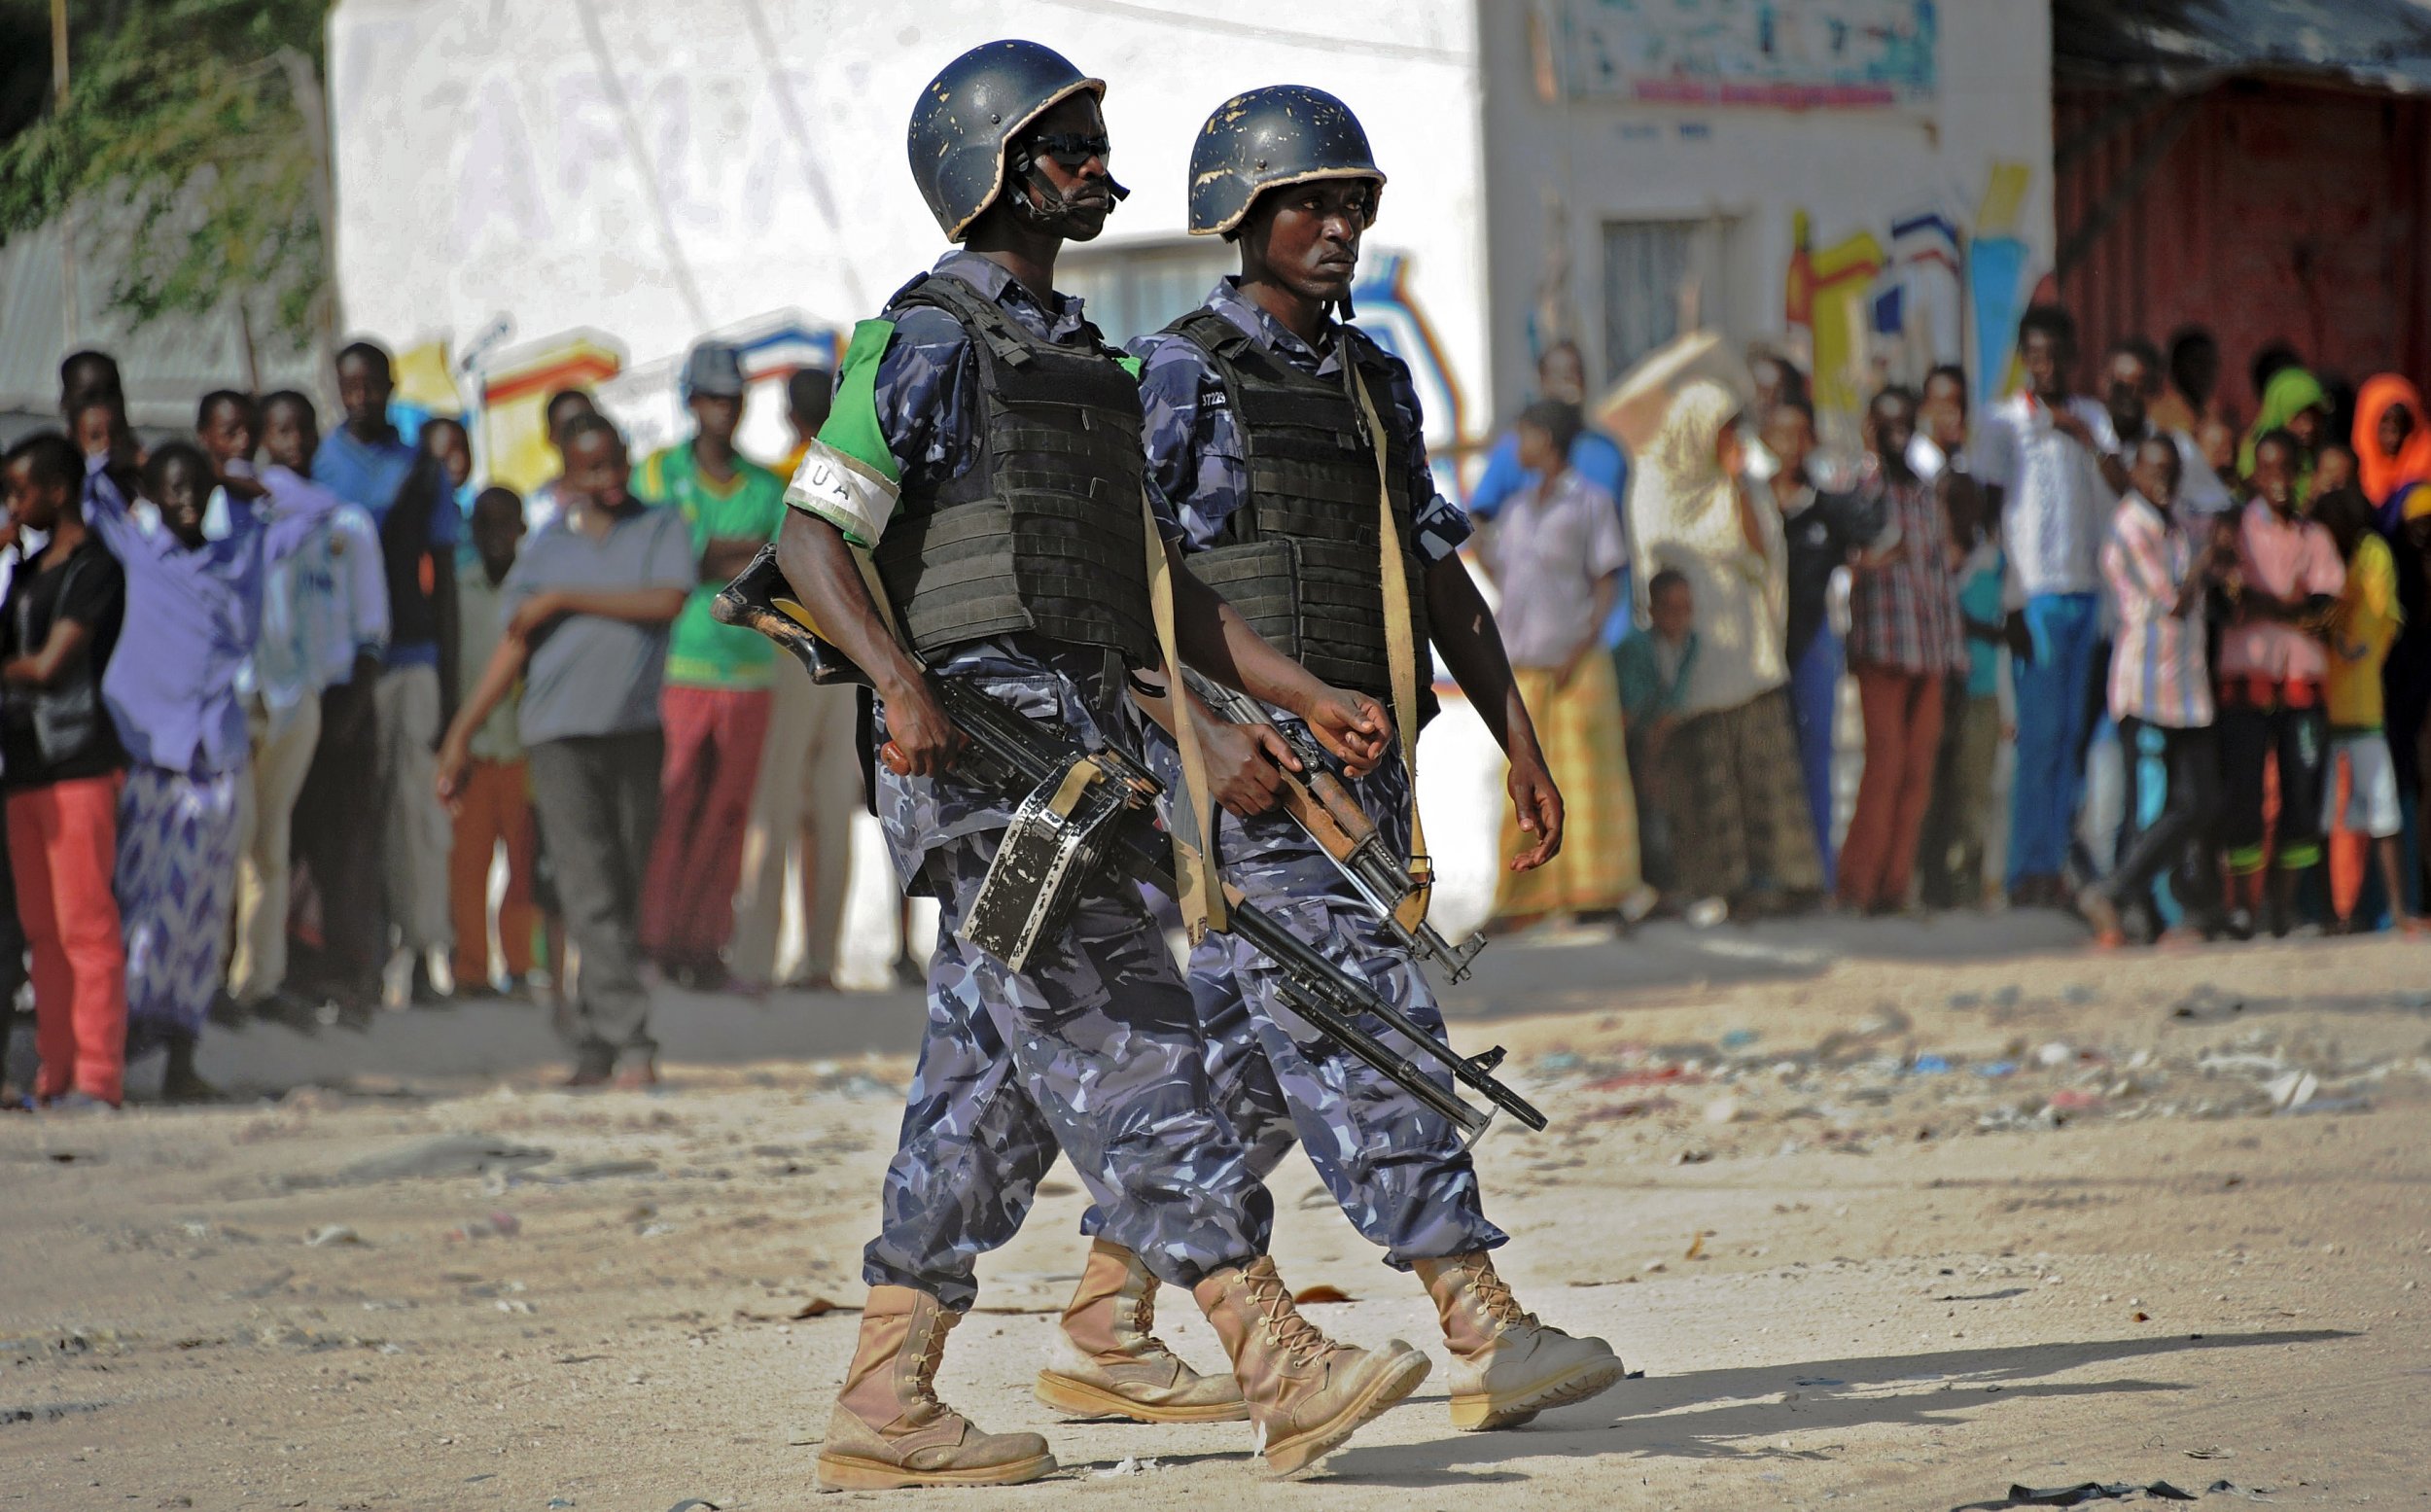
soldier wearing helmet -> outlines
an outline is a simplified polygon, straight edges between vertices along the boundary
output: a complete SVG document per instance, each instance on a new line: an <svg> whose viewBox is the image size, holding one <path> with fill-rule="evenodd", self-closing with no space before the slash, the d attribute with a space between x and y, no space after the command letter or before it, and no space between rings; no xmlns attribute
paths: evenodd
<svg viewBox="0 0 2431 1512"><path fill-rule="evenodd" d="M1232 1353L1233 1378L1192 1376L1135 1319L1133 1380L1211 1420L1251 1418L1270 1466L1292 1471L1329 1451L1425 1377L1426 1356L1397 1341L1376 1353L1335 1345L1299 1317L1265 1252L1273 1205L1223 1120L1203 1071L1206 1045L1188 996L1135 891L1106 876L1021 971L961 940L959 931L1010 821L1014 799L957 775L958 740L929 679L967 677L1030 717L1062 722L1088 744L1133 743L1121 706L1128 671L1161 666L1148 553L1175 564L1171 515L1145 478L1133 373L1052 279L1062 243L1095 237L1123 193L1110 175L1102 85L1045 47L1010 40L974 49L947 66L920 95L907 135L912 173L947 240L961 244L857 328L840 367L834 406L790 485L777 557L799 601L876 686L877 808L899 880L942 907L924 1045L863 1274L871 1288L855 1354L817 1462L828 1489L1008 1484L1047 1474L1055 1460L1038 1434L987 1434L935 1398L934 1381L945 1334L975 1300L974 1260L1012 1238L1060 1146L1105 1208L1105 1226L1165 1281L1193 1288ZM1328 686L1263 642L1215 595L1180 569L1172 573L1175 637L1185 658L1225 667L1245 690L1297 711L1339 757L1362 766L1383 755L1388 719L1373 699Z"/></svg>
<svg viewBox="0 0 2431 1512"><path fill-rule="evenodd" d="M1455 549L1471 531L1463 511L1433 489L1408 369L1347 320L1361 236L1374 221L1385 181L1358 122L1341 100L1312 88L1283 86L1247 91L1218 107L1199 133L1190 163L1189 229L1234 242L1242 271L1219 281L1200 307L1139 342L1147 476L1174 504L1194 571L1242 607L1253 625L1326 680L1397 703L1399 750L1350 786L1382 833L1412 854L1415 728L1431 711L1428 637L1509 756L1509 794L1536 844L1514 864L1538 865L1560 847L1564 813L1492 616ZM1189 985L1212 1043L1211 1079L1257 1172L1270 1172L1297 1139L1346 1214L1396 1269L1417 1271L1435 1304L1455 1362L1451 1416L1460 1428L1506 1427L1611 1387L1624 1368L1603 1340L1571 1338L1517 1307L1489 1256L1506 1238L1482 1213L1477 1175L1456 1128L1295 1018L1272 967L1226 936L1208 934L1190 955ZM1311 837L1281 811L1223 819L1216 838L1226 879L1441 1036L1441 1014L1420 967ZM1126 1383L1124 1354L1085 1346L1106 1333L1095 1318L1147 1305L1156 1283L1092 1214L1084 1226L1098 1237L1065 1327L1076 1343L1039 1376L1041 1398L1154 1423L1184 1417ZM1206 741L1212 782L1256 786L1241 773L1269 759L1247 732L1228 725ZM1169 776L1179 765L1173 744L1152 728L1145 736L1153 767ZM1403 636L1392 635L1386 587L1396 575L1408 600Z"/></svg>

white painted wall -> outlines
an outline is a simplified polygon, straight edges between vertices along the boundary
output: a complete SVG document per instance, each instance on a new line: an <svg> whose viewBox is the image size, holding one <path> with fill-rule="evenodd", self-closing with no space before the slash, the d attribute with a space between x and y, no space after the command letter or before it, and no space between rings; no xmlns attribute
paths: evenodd
<svg viewBox="0 0 2431 1512"><path fill-rule="evenodd" d="M1592 372L1602 368L1602 224L1609 219L1744 217L1731 304L1706 307L1707 318L1743 341L1779 332L1794 209L1810 210L1818 250L1862 228L1888 244L1891 218L1928 199L1940 199L1962 225L1971 223L1993 160L2023 160L2033 166L2023 230L2037 266L2048 267L2053 240L2049 7L2021 0L1940 0L1939 100L1920 112L1645 106L1588 100L1547 106L1534 88L1526 6L1487 3L1479 13L1487 145L1487 201L1494 231L1490 262L1493 386L1507 407L1533 386L1526 322L1545 262L1545 193L1559 192L1567 202L1571 290Z"/></svg>
<svg viewBox="0 0 2431 1512"><path fill-rule="evenodd" d="M448 335L460 353L501 314L513 321L512 345L585 326L614 336L636 365L676 356L700 333L792 307L849 326L943 248L904 165L903 132L913 98L934 71L965 48L1008 34L1035 37L1107 79L1117 174L1135 191L1100 245L1182 237L1187 149L1204 117L1229 93L1265 83L1312 82L1342 95L1364 120L1392 181L1375 246L1411 255L1413 285L1462 383L1482 381L1486 334L1473 26L1467 0L1340 0L1318 11L1285 0L1236 0L1219 8L1125 0L921 0L890 7L827 0L343 0L331 20L331 75L339 201L338 269L348 326L401 344Z"/></svg>

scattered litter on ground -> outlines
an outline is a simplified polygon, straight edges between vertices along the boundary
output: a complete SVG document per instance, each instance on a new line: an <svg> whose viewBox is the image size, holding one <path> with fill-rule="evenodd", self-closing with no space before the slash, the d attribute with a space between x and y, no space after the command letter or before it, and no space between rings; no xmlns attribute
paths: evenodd
<svg viewBox="0 0 2431 1512"><path fill-rule="evenodd" d="M1323 1283L1297 1290L1293 1297L1295 1304L1346 1303L1356 1300L1351 1294L1337 1286Z"/></svg>
<svg viewBox="0 0 2431 1512"><path fill-rule="evenodd" d="M457 1243L496 1238L514 1238L521 1232L521 1221L514 1214L502 1211L493 1211L484 1216L471 1220L459 1227L447 1231L445 1238L448 1242Z"/></svg>
<svg viewBox="0 0 2431 1512"><path fill-rule="evenodd" d="M0 1426L59 1422L69 1417L100 1411L113 1404L105 1401L46 1403L19 1407L0 1407Z"/></svg>
<svg viewBox="0 0 2431 1512"><path fill-rule="evenodd" d="M2066 1487L2039 1489L2014 1484L2009 1488L2006 1499L1964 1504L1952 1512L1997 1512L2001 1509L2021 1507L2065 1507L2105 1500L2143 1500L2195 1501L2198 1496L2164 1480L2146 1484L2087 1482Z"/></svg>
<svg viewBox="0 0 2431 1512"><path fill-rule="evenodd" d="M398 1150L361 1160L341 1169L334 1179L340 1184L366 1184L398 1179L480 1176L525 1170L555 1158L551 1150L521 1145L487 1135L454 1134L433 1138ZM316 1178L306 1178L290 1184L321 1184Z"/></svg>
<svg viewBox="0 0 2431 1512"><path fill-rule="evenodd" d="M658 1175L659 1169L657 1162L646 1159L622 1159L591 1162L573 1167L561 1173L542 1175L537 1178L554 1183L578 1183L625 1177L642 1177Z"/></svg>
<svg viewBox="0 0 2431 1512"><path fill-rule="evenodd" d="M326 1248L339 1246L361 1246L366 1243L357 1231L345 1225L332 1224L321 1227L308 1236L305 1241L306 1245L313 1248Z"/></svg>
<svg viewBox="0 0 2431 1512"><path fill-rule="evenodd" d="M1090 1470L1089 1475L1091 1479L1108 1479L1132 1476L1160 1471L1163 1467L1157 1459L1127 1456L1114 1464Z"/></svg>

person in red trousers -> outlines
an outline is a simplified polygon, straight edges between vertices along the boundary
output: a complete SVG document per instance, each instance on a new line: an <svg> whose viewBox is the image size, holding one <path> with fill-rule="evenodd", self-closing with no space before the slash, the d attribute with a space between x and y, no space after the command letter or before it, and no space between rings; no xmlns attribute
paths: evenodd
<svg viewBox="0 0 2431 1512"><path fill-rule="evenodd" d="M1951 536L1933 488L1909 466L1908 449L1916 429L1918 404L1906 389L1895 387L1877 395L1866 416L1871 464L1859 488L1884 523L1883 533L1859 560L1852 584L1848 659L1858 686L1863 716L1865 762L1854 812L1842 848L1836 883L1840 904L1849 910L1885 914L1905 907L1920 826L1930 801L1948 675L1967 666L1954 582Z"/></svg>
<svg viewBox="0 0 2431 1512"><path fill-rule="evenodd" d="M11 448L5 463L6 537L43 533L47 544L18 565L0 619L0 791L6 793L9 861L31 954L41 1069L34 1090L37 1103L53 1108L118 1107L123 1096L127 1005L121 916L113 891L119 796L127 759L100 696L101 677L119 639L126 597L123 570L86 526L79 504L87 461L63 436L43 432Z"/></svg>

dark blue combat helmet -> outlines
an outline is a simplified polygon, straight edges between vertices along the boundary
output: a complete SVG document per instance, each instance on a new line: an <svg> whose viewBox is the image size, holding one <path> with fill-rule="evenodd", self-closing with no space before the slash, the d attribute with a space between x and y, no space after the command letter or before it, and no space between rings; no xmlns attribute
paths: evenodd
<svg viewBox="0 0 2431 1512"><path fill-rule="evenodd" d="M1059 103L1085 90L1104 100L1105 81L1087 76L1059 53L1037 43L1009 38L975 47L948 63L925 88L913 109L906 136L911 172L931 211L951 242L962 242L971 224L1004 192L1009 176L1024 173L1027 162L1008 162L1008 147L1018 147L1018 133ZM1128 193L1109 180L1109 186L1118 198Z"/></svg>
<svg viewBox="0 0 2431 1512"><path fill-rule="evenodd" d="M1366 133L1348 106L1330 93L1306 86L1283 85L1251 89L1229 99L1210 116L1194 142L1189 167L1188 229L1192 234L1229 234L1236 230L1258 195L1269 189L1324 179L1356 178L1371 180L1381 190L1387 176L1375 165Z"/></svg>

